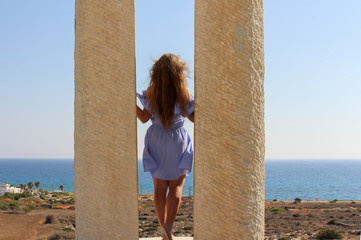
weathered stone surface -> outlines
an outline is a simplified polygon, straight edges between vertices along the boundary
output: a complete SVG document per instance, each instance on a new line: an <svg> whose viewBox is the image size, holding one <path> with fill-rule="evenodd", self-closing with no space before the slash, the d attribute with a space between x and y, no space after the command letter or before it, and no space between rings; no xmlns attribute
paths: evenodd
<svg viewBox="0 0 361 240"><path fill-rule="evenodd" d="M264 231L264 101L263 84L264 74L263 41L263 13L261 0L251 0L241 1L231 0L223 1L207 0L195 2L195 94L196 98L195 149L195 239L263 239ZM91 0L76 0L75 81L75 180L77 239L138 239L137 192L137 168L136 145L134 15L134 1Z"/></svg>
<svg viewBox="0 0 361 240"><path fill-rule="evenodd" d="M76 236L77 240L138 239L137 165L136 139L135 56L134 0L111 1L107 0L76 0L75 23L75 164L76 230Z"/></svg>
<svg viewBox="0 0 361 240"><path fill-rule="evenodd" d="M263 239L264 233L264 181L265 176L264 163L264 72L263 11L262 0L247 0L243 1L233 0L222 1L216 0L195 1L195 154L194 191L195 197L194 204L194 238L198 240L213 239Z"/></svg>

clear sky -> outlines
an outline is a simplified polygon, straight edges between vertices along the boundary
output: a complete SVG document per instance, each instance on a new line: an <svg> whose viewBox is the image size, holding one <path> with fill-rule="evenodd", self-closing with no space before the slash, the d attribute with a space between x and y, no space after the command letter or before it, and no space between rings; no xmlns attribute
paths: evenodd
<svg viewBox="0 0 361 240"><path fill-rule="evenodd" d="M266 73L265 78L265 100L266 158L270 159L361 158L361 16L361 0L350 0L343 2L332 0L310 0L298 1L264 0L265 54ZM74 66L74 0L60 1L36 0L0 1L0 27L1 31L0 46L0 158L73 158ZM157 59L163 52L177 53L190 66L189 90L194 91L193 75L194 33L194 1L136 0L136 43L137 91L139 92L147 87L152 59ZM148 125L143 125L138 121L138 140L139 158L142 153L144 134ZM192 123L187 122L186 126L193 135Z"/></svg>

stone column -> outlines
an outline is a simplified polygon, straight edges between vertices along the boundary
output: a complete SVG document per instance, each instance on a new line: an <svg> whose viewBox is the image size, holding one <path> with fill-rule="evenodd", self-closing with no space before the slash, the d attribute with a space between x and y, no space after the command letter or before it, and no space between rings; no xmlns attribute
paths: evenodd
<svg viewBox="0 0 361 240"><path fill-rule="evenodd" d="M195 157L194 182L195 186L194 219L194 235L196 240L215 239L254 239L261 240L264 236L264 202L265 198L264 185L265 181L264 160L265 145L264 134L264 47L263 24L263 5L262 0L229 0L225 1L213 0L195 1Z"/></svg>
<svg viewBox="0 0 361 240"><path fill-rule="evenodd" d="M75 7L75 157L76 239L81 240L112 240L116 239L125 240L138 239L137 165L136 110L135 51L134 0L75 0Z"/></svg>

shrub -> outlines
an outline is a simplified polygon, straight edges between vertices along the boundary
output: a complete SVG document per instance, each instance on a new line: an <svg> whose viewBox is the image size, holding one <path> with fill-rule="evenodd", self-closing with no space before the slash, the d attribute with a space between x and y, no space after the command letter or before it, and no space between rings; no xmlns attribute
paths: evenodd
<svg viewBox="0 0 361 240"><path fill-rule="evenodd" d="M63 231L70 232L76 232L72 229L70 228L65 227L67 228L62 228Z"/></svg>
<svg viewBox="0 0 361 240"><path fill-rule="evenodd" d="M290 240L290 238L286 237L282 237L277 240Z"/></svg>
<svg viewBox="0 0 361 240"><path fill-rule="evenodd" d="M316 239L321 240L325 240L338 239L342 239L342 235L336 231L334 230L324 230L320 232L319 232L316 237Z"/></svg>
<svg viewBox="0 0 361 240"><path fill-rule="evenodd" d="M338 220L339 219L333 219L331 220L326 224L331 225L335 225Z"/></svg>
<svg viewBox="0 0 361 240"><path fill-rule="evenodd" d="M335 203L339 200L335 199L331 201L328 202L331 203Z"/></svg>
<svg viewBox="0 0 361 240"><path fill-rule="evenodd" d="M8 210L8 207L4 205L0 205L0 210Z"/></svg>
<svg viewBox="0 0 361 240"><path fill-rule="evenodd" d="M352 201L351 204L356 204L356 202L354 201Z"/></svg>
<svg viewBox="0 0 361 240"><path fill-rule="evenodd" d="M14 210L18 209L19 205L23 205L22 204L15 201L12 201L8 206L9 209Z"/></svg>
<svg viewBox="0 0 361 240"><path fill-rule="evenodd" d="M274 207L269 210L269 211L276 214L284 212L286 212L286 210L284 208Z"/></svg>
<svg viewBox="0 0 361 240"><path fill-rule="evenodd" d="M71 197L68 199L68 203L71 204L75 204L75 200L74 197Z"/></svg>
<svg viewBox="0 0 361 240"><path fill-rule="evenodd" d="M28 206L24 208L24 211L27 213L31 211L31 210L35 208L34 206L30 205L28 205Z"/></svg>
<svg viewBox="0 0 361 240"><path fill-rule="evenodd" d="M53 215L50 215L46 216L46 218L44 224L57 224L58 222L57 218Z"/></svg>
<svg viewBox="0 0 361 240"><path fill-rule="evenodd" d="M295 198L294 201L295 204L300 203L302 200L299 198Z"/></svg>
<svg viewBox="0 0 361 240"><path fill-rule="evenodd" d="M57 232L52 235L47 239L50 240L58 240L62 239L60 240L67 239L75 239L75 233L73 232L60 231L62 232Z"/></svg>
<svg viewBox="0 0 361 240"><path fill-rule="evenodd" d="M273 199L273 201L277 201L277 199Z"/></svg>
<svg viewBox="0 0 361 240"><path fill-rule="evenodd" d="M8 208L9 202L7 201L0 201L0 210L8 210Z"/></svg>
<svg viewBox="0 0 361 240"><path fill-rule="evenodd" d="M293 214L293 217L300 217L302 215L298 214Z"/></svg>
<svg viewBox="0 0 361 240"><path fill-rule="evenodd" d="M1 201L0 204L0 210L17 210L21 204L22 206L23 204L13 200L14 201Z"/></svg>
<svg viewBox="0 0 361 240"><path fill-rule="evenodd" d="M3 196L0 197L5 198L9 198L13 200L19 200L21 198L32 197L32 194L29 192L17 193L5 192Z"/></svg>

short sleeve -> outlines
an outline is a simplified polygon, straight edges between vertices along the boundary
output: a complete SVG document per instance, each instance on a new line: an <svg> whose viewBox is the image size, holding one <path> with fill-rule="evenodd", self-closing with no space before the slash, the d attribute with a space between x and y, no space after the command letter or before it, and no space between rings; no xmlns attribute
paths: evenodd
<svg viewBox="0 0 361 240"><path fill-rule="evenodd" d="M191 100L186 103L187 115L186 115L187 117L194 112L194 98L192 94L191 96Z"/></svg>
<svg viewBox="0 0 361 240"><path fill-rule="evenodd" d="M150 110L149 105L148 99L146 99L146 91L143 91L142 94L136 93L138 98L143 106L145 108L149 111Z"/></svg>

